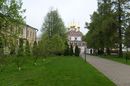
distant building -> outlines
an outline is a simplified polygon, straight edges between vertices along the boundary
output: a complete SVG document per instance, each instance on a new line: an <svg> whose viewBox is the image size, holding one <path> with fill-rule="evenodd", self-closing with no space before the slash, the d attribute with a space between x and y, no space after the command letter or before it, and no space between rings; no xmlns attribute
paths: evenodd
<svg viewBox="0 0 130 86"><path fill-rule="evenodd" d="M80 48L81 53L85 52L84 51L84 47L86 46L86 44L82 39L83 35L81 31L80 32L80 28L78 24L77 26L76 23L71 23L68 28L67 37L68 35L68 43L69 45L73 45L74 48L76 45Z"/></svg>
<svg viewBox="0 0 130 86"><path fill-rule="evenodd" d="M28 41L31 46L33 46L34 41L37 41L37 31L39 30L31 26L27 25L25 25L25 26L21 32L20 37L21 38L22 38Z"/></svg>
<svg viewBox="0 0 130 86"><path fill-rule="evenodd" d="M24 25L24 28L19 31L15 28L17 27L15 27L11 30L9 29L8 31L4 31L0 32L4 35L0 35L0 40L3 42L1 42L3 46L4 47L0 47L0 48L4 48L2 49L4 54L10 54L12 51L11 50L13 46L14 48L13 47L14 50L13 51L17 51L19 43L19 39L23 39L25 45L26 41L30 42L29 43L31 48L33 45L34 41L36 41L37 36L36 38L37 35L36 34L38 30L37 29L32 27L28 25ZM9 43L12 42L13 44L13 45Z"/></svg>

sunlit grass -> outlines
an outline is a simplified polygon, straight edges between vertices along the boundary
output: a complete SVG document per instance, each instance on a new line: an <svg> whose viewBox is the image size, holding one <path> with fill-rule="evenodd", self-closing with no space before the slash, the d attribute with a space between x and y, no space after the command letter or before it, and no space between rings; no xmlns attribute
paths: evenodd
<svg viewBox="0 0 130 86"><path fill-rule="evenodd" d="M34 65L33 63L33 59L29 58L26 58L26 60L22 66L22 70L20 71L18 71L18 70L13 60L12 62L10 57L9 60L10 60L9 64L7 64L2 72L0 72L0 86L115 86L113 83L102 74L99 72L89 64L84 62L81 58L77 57L66 57L62 56L60 57L49 57L45 60L42 60L42 58L38 59L37 64L38 65Z"/></svg>

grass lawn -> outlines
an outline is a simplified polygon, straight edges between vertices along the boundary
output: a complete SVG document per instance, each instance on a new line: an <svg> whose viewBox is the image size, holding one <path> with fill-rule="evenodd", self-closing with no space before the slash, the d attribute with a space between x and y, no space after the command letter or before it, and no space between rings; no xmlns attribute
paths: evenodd
<svg viewBox="0 0 130 86"><path fill-rule="evenodd" d="M6 65L3 71L4 72L0 72L0 86L115 86L112 81L111 81L89 64L84 62L81 58L75 57L48 57L44 62L42 59L38 59L37 64L35 67L32 63L32 59L26 58L29 60L25 62L24 63L21 71L18 71L16 68L16 64L15 66L14 62L10 61L9 64Z"/></svg>
<svg viewBox="0 0 130 86"><path fill-rule="evenodd" d="M126 58L125 57L113 56L100 56L100 57L111 60L119 62L125 64L130 65L130 59L127 60L127 62L126 62Z"/></svg>

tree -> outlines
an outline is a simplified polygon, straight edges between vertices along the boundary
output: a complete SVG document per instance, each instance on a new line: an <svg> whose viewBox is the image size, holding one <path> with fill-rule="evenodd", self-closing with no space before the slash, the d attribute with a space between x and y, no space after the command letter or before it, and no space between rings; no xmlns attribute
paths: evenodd
<svg viewBox="0 0 130 86"><path fill-rule="evenodd" d="M23 55L24 57L24 51L23 42L24 42L22 38L20 38L19 41L19 45L17 53L17 58L16 56L15 62L17 66L19 71L21 70L21 67L24 61Z"/></svg>
<svg viewBox="0 0 130 86"><path fill-rule="evenodd" d="M80 52L80 49L76 44L75 49L75 56L79 56Z"/></svg>
<svg viewBox="0 0 130 86"><path fill-rule="evenodd" d="M25 47L25 53L24 51L25 56L30 56L31 55L31 51L30 46L28 40L26 40Z"/></svg>
<svg viewBox="0 0 130 86"><path fill-rule="evenodd" d="M66 30L63 22L60 16L59 15L57 10L50 10L46 16L42 27L42 32L43 30L45 34L46 33L49 37L49 38L54 37L52 36L56 34L62 37L64 40L65 38L65 32Z"/></svg>
<svg viewBox="0 0 130 86"><path fill-rule="evenodd" d="M32 47L32 52L34 59L34 64L36 65L37 60L39 56L38 53L39 55L38 45L36 41L34 41L33 48Z"/></svg>
<svg viewBox="0 0 130 86"><path fill-rule="evenodd" d="M17 40L19 37L19 35L22 28L23 30L24 23L25 25L24 18L23 16L22 16L25 11L25 9L22 9L22 1L20 0L1 0L0 3L0 29L1 27L0 33L0 37L3 37L5 40L3 42L4 47L9 47L11 49L11 53L11 54L15 52L13 52L12 51L14 51L14 47L15 47L19 46L17 44Z"/></svg>
<svg viewBox="0 0 130 86"><path fill-rule="evenodd" d="M130 4L130 0L115 0L113 1L114 5L114 9L117 14L118 30L119 43L118 41L119 45L119 56L122 56L123 55L122 50L122 41L123 35L122 35L124 31L123 30L127 28L125 27L129 21L127 21L128 19L129 18L125 15L129 14L130 8L129 10L130 6L129 8Z"/></svg>
<svg viewBox="0 0 130 86"><path fill-rule="evenodd" d="M3 56L3 44L2 37L0 37L0 56Z"/></svg>
<svg viewBox="0 0 130 86"><path fill-rule="evenodd" d="M125 34L125 45L127 48L130 47L130 26L126 29Z"/></svg>
<svg viewBox="0 0 130 86"><path fill-rule="evenodd" d="M41 50L44 55L47 55L49 52L50 56L52 54L56 55L60 55L63 54L65 48L64 41L59 35L55 34L52 38L49 39L49 37L44 35L43 38L43 39L40 44Z"/></svg>
<svg viewBox="0 0 130 86"><path fill-rule="evenodd" d="M68 44L66 40L65 45L64 56L69 56L70 54L70 49Z"/></svg>
<svg viewBox="0 0 130 86"><path fill-rule="evenodd" d="M73 56L74 54L73 49L73 45L71 43L70 48L70 56Z"/></svg>
<svg viewBox="0 0 130 86"><path fill-rule="evenodd" d="M66 30L63 22L60 16L59 15L57 10L50 10L46 16L42 27L43 34L42 35L40 45L39 43L40 49L39 49L42 53L42 54L46 55L45 56L50 54L51 56L51 54L58 55L63 54L63 52L65 48L64 42L66 41L66 36L65 32Z"/></svg>
<svg viewBox="0 0 130 86"><path fill-rule="evenodd" d="M36 41L34 41L32 50L33 56L37 56L37 50L38 52L37 48L38 50L38 45Z"/></svg>
<svg viewBox="0 0 130 86"><path fill-rule="evenodd" d="M23 56L24 54L24 49L23 44L24 42L22 38L20 38L19 41L19 45L17 53L17 56Z"/></svg>
<svg viewBox="0 0 130 86"><path fill-rule="evenodd" d="M89 30L86 36L86 40L88 45L93 48L99 50L99 52L105 51L104 50L105 47L107 50L107 54L110 54L110 50L111 48L115 48L117 43L119 43L118 30L117 14L117 12L116 14L114 9L113 11L113 2L110 0L102 0L98 1L98 8L97 12L94 12L91 17L91 23L86 23L86 26L88 29Z"/></svg>
<svg viewBox="0 0 130 86"><path fill-rule="evenodd" d="M52 38L51 40L53 45L52 50L51 48L52 53L56 54L57 55L62 55L64 51L65 47L64 40L61 38L63 37L61 37L57 34L55 34Z"/></svg>

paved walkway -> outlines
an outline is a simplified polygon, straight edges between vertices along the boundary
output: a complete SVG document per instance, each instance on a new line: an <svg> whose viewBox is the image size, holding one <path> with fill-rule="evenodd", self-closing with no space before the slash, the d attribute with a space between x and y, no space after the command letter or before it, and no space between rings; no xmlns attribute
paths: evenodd
<svg viewBox="0 0 130 86"><path fill-rule="evenodd" d="M87 62L91 64L92 65L106 76L111 80L118 86L130 86L130 66L128 65L122 64L117 62L102 58L100 58L96 56L91 56L87 55L86 58ZM83 58L85 57L83 56L82 56Z"/></svg>

